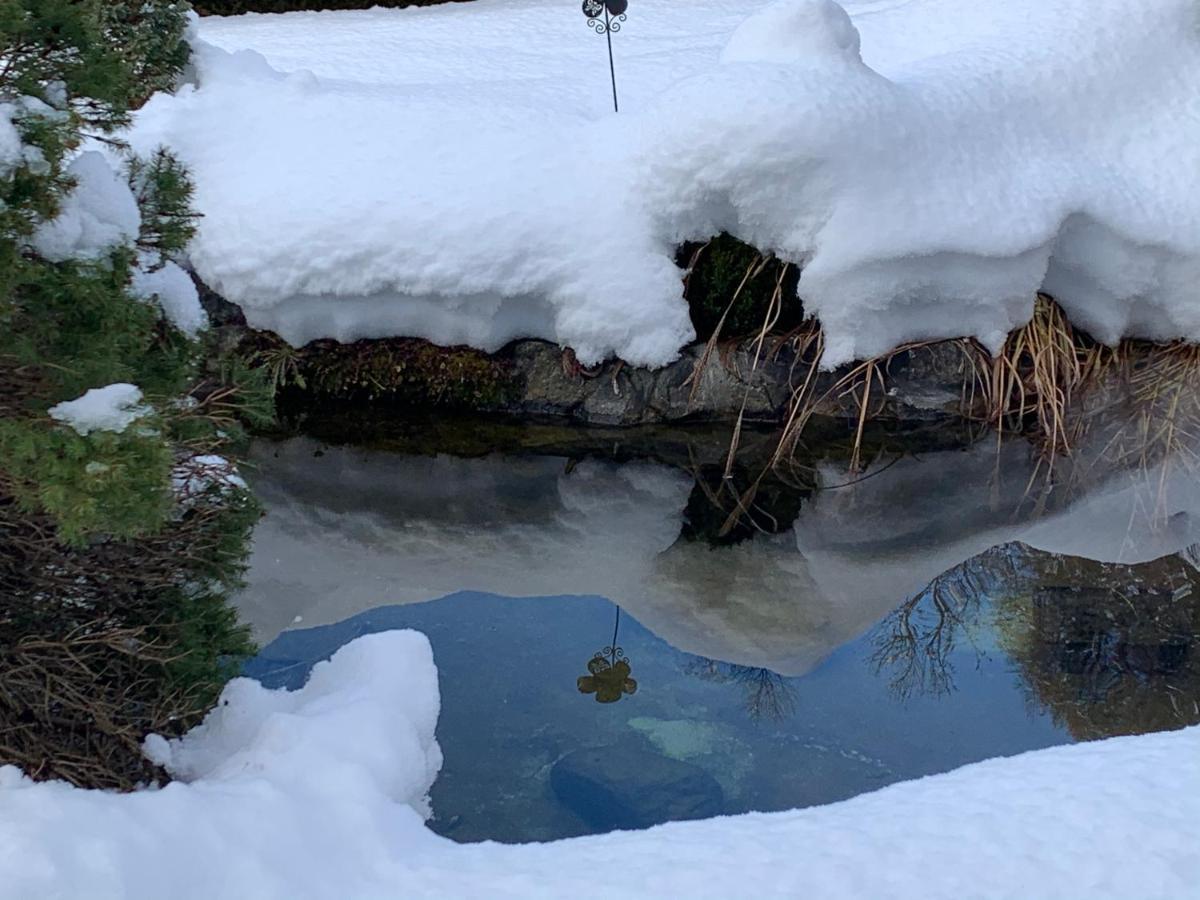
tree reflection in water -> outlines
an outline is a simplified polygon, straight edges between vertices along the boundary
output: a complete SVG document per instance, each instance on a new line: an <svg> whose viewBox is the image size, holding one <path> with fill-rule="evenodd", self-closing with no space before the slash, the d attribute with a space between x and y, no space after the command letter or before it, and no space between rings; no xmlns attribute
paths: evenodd
<svg viewBox="0 0 1200 900"><path fill-rule="evenodd" d="M795 692L786 678L767 668L725 663L705 658L698 658L686 666L687 673L716 683L732 683L742 687L744 694L743 706L752 720L782 721L795 713Z"/></svg>
<svg viewBox="0 0 1200 900"><path fill-rule="evenodd" d="M940 578L888 615L876 630L870 659L876 673L889 678L889 688L902 700L915 695L941 696L955 691L953 652L961 636L970 638L971 630L967 624L976 625L980 593L970 590L969 573L963 572L959 580Z"/></svg>
<svg viewBox="0 0 1200 900"><path fill-rule="evenodd" d="M1185 556L1177 555L1138 565L1118 565L1041 552L1018 543L995 548L944 574L890 615L875 632L872 662L899 696L941 695L954 691L954 652L984 626L994 627L1000 647L1011 660L1033 707L1044 709L1075 738L1081 740L1170 729L1200 722L1200 574Z"/></svg>

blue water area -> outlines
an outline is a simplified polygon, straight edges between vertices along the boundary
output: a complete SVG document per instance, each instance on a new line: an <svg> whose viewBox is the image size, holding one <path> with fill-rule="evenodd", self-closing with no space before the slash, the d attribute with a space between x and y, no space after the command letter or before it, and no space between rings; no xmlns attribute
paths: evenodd
<svg viewBox="0 0 1200 900"><path fill-rule="evenodd" d="M285 632L248 663L244 672L271 687L298 688L312 666L361 634L410 627L428 635L438 668L442 704L437 734L446 762L432 790L434 830L457 840L543 840L718 813L779 810L841 800L904 779L945 771L968 762L1068 742L1072 736L1033 701L1012 661L999 649L986 623L975 629L971 641L916 645L909 660L886 624L837 650L815 669L798 678L694 656L670 646L604 598L589 596L517 598L465 591L425 603L375 608L336 624Z"/></svg>

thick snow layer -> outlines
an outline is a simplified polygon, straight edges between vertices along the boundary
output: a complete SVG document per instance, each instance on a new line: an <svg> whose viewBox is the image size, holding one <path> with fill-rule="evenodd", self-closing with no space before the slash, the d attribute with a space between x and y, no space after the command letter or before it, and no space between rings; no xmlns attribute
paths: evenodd
<svg viewBox="0 0 1200 900"><path fill-rule="evenodd" d="M102 152L91 150L79 154L71 163L67 171L76 181L76 185L63 201L59 215L53 220L42 224L33 236L32 246L43 257L58 262L70 259L99 259L115 246L132 243L137 237L141 220L136 201L127 183L114 171Z"/></svg>
<svg viewBox="0 0 1200 900"><path fill-rule="evenodd" d="M541 844L455 844L424 829L425 798L442 762L433 733L439 705L436 673L425 637L409 630L360 637L314 668L308 684L296 693L272 692L245 678L230 683L219 706L200 726L178 741L151 738L146 751L182 779L162 789L123 795L29 782L12 767L0 768L0 897L187 898L318 898L327 897L727 897L731 896L905 898L1196 897L1200 876L1200 728L1065 747L980 763L832 805L776 814L748 814Z"/></svg>
<svg viewBox="0 0 1200 900"><path fill-rule="evenodd" d="M142 402L143 394L137 386L125 383L115 383L104 387L91 389L75 400L62 402L47 410L50 417L70 427L83 436L95 431L103 431L121 433L135 420L153 411Z"/></svg>
<svg viewBox="0 0 1200 900"><path fill-rule="evenodd" d="M156 267L153 260L143 255L138 268L134 271L131 287L134 296L147 301L157 302L166 318L188 337L195 338L208 326L208 319L201 305L196 287L189 275L176 263L167 261Z"/></svg>
<svg viewBox="0 0 1200 900"><path fill-rule="evenodd" d="M491 349L516 336L541 336L572 345L584 363L615 353L634 363L663 364L692 334L671 252L678 243L726 230L804 266L800 294L828 331L827 365L887 349L903 340L970 334L993 346L1030 315L1036 289L1052 291L1076 320L1106 342L1123 335L1200 337L1200 90L1200 46L1194 0L908 0L904 2L808 0L714 0L635 7L613 41L622 112L611 112L604 41L587 29L577 8L546 0L483 0L428 8L203 19L196 57L198 86L152 100L141 116L133 140L144 151L164 141L181 153L196 177L201 220L191 259L202 278L246 310L250 321L293 340L408 334Z"/></svg>

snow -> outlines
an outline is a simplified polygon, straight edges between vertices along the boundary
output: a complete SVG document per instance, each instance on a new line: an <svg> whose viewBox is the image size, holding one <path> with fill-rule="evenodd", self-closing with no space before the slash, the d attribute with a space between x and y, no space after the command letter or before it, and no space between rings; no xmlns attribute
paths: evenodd
<svg viewBox="0 0 1200 900"><path fill-rule="evenodd" d="M208 327L208 319L201 305L196 287L191 278L178 264L170 261L159 263L147 254L142 254L132 279L131 292L135 297L150 302L157 302L167 319L189 338L195 338Z"/></svg>
<svg viewBox="0 0 1200 900"><path fill-rule="evenodd" d="M3 102L0 106L0 178L8 178L22 161L23 143L20 135L12 120L15 110L12 104Z"/></svg>
<svg viewBox="0 0 1200 900"><path fill-rule="evenodd" d="M621 114L611 112L604 45L574 8L546 0L479 0L430 8L255 15L200 20L195 86L151 100L139 118L132 142L144 152L165 141L181 155L194 173L202 218L190 260L203 281L244 307L252 325L275 329L290 341L405 334L493 349L516 336L537 336L572 345L584 364L615 353L636 365L666 363L692 334L672 253L677 243L725 230L804 266L800 294L827 330L827 366L920 338L974 335L993 348L1031 313L1035 290L1051 291L1076 321L1107 342L1125 335L1200 338L1200 310L1192 295L1200 274L1200 46L1193 0L1006 0L1002 3L797 0L714 0L635 7L614 42Z"/></svg>
<svg viewBox="0 0 1200 900"><path fill-rule="evenodd" d="M21 96L0 103L0 178L8 179L17 168L25 168L35 175L49 174L50 167L41 148L31 144L24 144L17 121L35 118L60 119L66 114L33 96Z"/></svg>
<svg viewBox="0 0 1200 900"><path fill-rule="evenodd" d="M173 467L171 476L173 493L179 502L181 509L185 510L194 505L199 497L215 486L222 495L232 489L247 489L246 481L237 473L236 465L220 455L212 454L197 454L181 460Z"/></svg>
<svg viewBox="0 0 1200 900"><path fill-rule="evenodd" d="M126 383L116 383L100 388L90 389L77 399L60 403L47 410L50 417L70 427L78 433L85 436L94 431L122 433L132 422L152 412L149 406L142 404L142 392L137 386Z"/></svg>
<svg viewBox="0 0 1200 900"><path fill-rule="evenodd" d="M1195 897L1200 871L1195 825L1200 815L1200 728L1057 748L981 763L823 807L670 824L651 829L527 845L455 844L426 830L427 794L442 762L434 731L439 706L436 674L428 641L413 631L362 636L316 667L305 687L294 693L268 691L246 678L231 682L206 722L179 740L147 740L147 753L180 778L165 788L124 795L75 789L60 783L33 784L12 767L0 768L0 897L88 896L92 898L217 897L586 897L742 896L751 884L756 897L823 896L912 898Z"/></svg>
<svg viewBox="0 0 1200 900"><path fill-rule="evenodd" d="M76 186L63 200L59 214L56 218L39 226L32 239L33 249L48 260L60 262L70 259L100 259L116 246L131 243L136 239L140 225L140 215L136 201L128 185L109 164L102 152L90 150L77 155L67 168L67 173L76 180Z"/></svg>

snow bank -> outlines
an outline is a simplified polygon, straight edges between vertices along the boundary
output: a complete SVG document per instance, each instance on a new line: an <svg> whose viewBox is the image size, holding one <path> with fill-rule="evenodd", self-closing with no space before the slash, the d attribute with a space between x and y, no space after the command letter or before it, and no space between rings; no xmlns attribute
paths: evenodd
<svg viewBox="0 0 1200 900"><path fill-rule="evenodd" d="M1053 292L1077 322L1108 342L1124 334L1200 339L1200 93L1200 43L1193 0L1009 0L999 3L787 0L763 8L759 0L709 0L636 9L614 42L623 112L611 114L603 46L575 10L547 0L482 1L423 9L251 16L201 21L201 41L196 54L198 86L152 100L139 118L133 143L147 150L164 141L179 151L195 175L202 218L191 259L203 280L246 309L249 320L294 341L405 334L493 349L516 336L538 336L572 345L585 364L615 353L636 364L665 364L692 334L671 252L677 243L725 230L804 266L800 295L828 330L827 365L884 350L904 340L972 334L992 348L1029 317L1037 289Z"/></svg>
<svg viewBox="0 0 1200 900"><path fill-rule="evenodd" d="M75 400L62 402L47 410L50 417L70 427L82 436L95 431L122 432L135 420L153 411L142 402L143 394L137 386L126 383L115 383L104 387L91 389Z"/></svg>
<svg viewBox="0 0 1200 900"><path fill-rule="evenodd" d="M178 741L150 738L146 752L182 779L163 788L127 795L82 791L59 784L33 785L10 766L0 769L0 898L86 896L90 898L367 896L342 887L369 884L377 862L386 865L404 848L419 862L419 846L433 837L422 827L426 794L442 761L433 733L438 710L436 674L427 640L414 632L392 632L356 640L314 671L303 691L270 693L246 678L231 682L206 722Z"/></svg>
<svg viewBox="0 0 1200 900"><path fill-rule="evenodd" d="M72 161L66 172L76 180L76 186L63 200L59 214L55 219L41 225L33 236L32 246L41 256L59 263L69 259L101 259L115 246L133 243L137 236L141 220L136 201L127 183L115 172L100 151L84 151Z"/></svg>
<svg viewBox="0 0 1200 900"><path fill-rule="evenodd" d="M360 637L314 668L308 684L298 693L271 692L244 678L232 682L206 722L178 741L148 740L147 751L183 779L164 788L127 795L82 791L59 784L32 784L11 767L0 769L0 897L289 897L652 897L803 896L924 898L1194 896L1200 873L1195 824L1200 817L1200 728L1059 748L978 764L824 807L774 814L751 814L537 845L455 844L423 828L424 798L441 762L433 731L438 708L436 676L427 640L412 631Z"/></svg>

